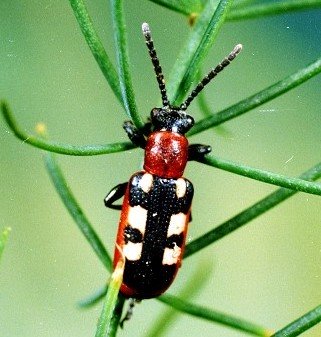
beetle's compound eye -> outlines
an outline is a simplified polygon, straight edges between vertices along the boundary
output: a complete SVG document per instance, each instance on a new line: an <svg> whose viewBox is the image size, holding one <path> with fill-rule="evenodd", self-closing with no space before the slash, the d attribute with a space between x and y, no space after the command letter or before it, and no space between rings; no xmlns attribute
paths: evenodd
<svg viewBox="0 0 321 337"><path fill-rule="evenodd" d="M151 120L153 125L156 129L167 128L166 126L168 122L168 115L167 111L161 108L153 108L151 112Z"/></svg>
<svg viewBox="0 0 321 337"><path fill-rule="evenodd" d="M172 130L179 133L184 134L194 125L194 120L192 116L188 115L183 111L177 111L177 116L172 122Z"/></svg>
<svg viewBox="0 0 321 337"><path fill-rule="evenodd" d="M191 127L193 126L195 122L193 117L189 115L185 116L187 117L186 120L188 125Z"/></svg>

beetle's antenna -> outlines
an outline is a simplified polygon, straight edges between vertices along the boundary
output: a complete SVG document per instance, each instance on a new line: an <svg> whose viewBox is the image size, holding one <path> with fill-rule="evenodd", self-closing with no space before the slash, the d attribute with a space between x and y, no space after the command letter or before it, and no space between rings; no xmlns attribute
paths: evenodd
<svg viewBox="0 0 321 337"><path fill-rule="evenodd" d="M152 38L150 29L148 24L143 22L142 27L142 31L146 41L146 43L149 53L151 59L153 64L156 77L159 87L161 93L162 101L164 107L169 106L169 102L167 96L164 77L155 48L154 49L154 44Z"/></svg>
<svg viewBox="0 0 321 337"><path fill-rule="evenodd" d="M232 52L226 57L201 80L187 98L184 103L181 104L180 107L181 110L186 110L187 108L194 99L213 78L226 67L230 64L241 51L242 50L242 46L243 45L239 44L234 47L234 48Z"/></svg>

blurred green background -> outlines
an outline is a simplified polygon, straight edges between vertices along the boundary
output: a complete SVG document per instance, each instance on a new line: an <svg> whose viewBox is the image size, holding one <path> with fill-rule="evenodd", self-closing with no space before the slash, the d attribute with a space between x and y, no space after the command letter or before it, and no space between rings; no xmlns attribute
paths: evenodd
<svg viewBox="0 0 321 337"><path fill-rule="evenodd" d="M16 139L1 118L0 125L0 185L0 229L10 225L12 231L0 265L0 337L31 336L36 337L93 336L101 305L89 310L78 309L76 303L103 285L108 275L68 214L52 185L44 168L41 151ZM9 102L21 126L31 133L38 121L46 123L51 140L78 145L108 143L127 140L120 124L126 117L101 73L83 38L68 1L5 0L0 2L0 96ZM278 329L321 303L321 197L300 193L241 229L185 261L176 281L169 292L176 295L201 264L211 271L210 279L192 300L196 302L252 321L272 329ZM238 43L243 43L244 50L237 60L206 89L206 97L215 112L242 99L300 69L321 56L321 10L316 10L225 24L203 67L204 72L219 61ZM209 130L192 138L192 142L204 142L212 145L214 155L252 166L291 176L297 176L320 161L321 137L321 118L320 97L321 79L319 75L296 89L224 125L224 133ZM164 73L168 76L189 30L186 18L147 1L132 0L125 2L131 65L137 102L142 115L147 116L150 110L160 102L158 89L140 30L142 22L149 21ZM142 150L133 150L125 153L90 157L57 156L71 189L107 247L112 253L119 214L102 206L105 194L115 185L125 180L142 165ZM185 175L194 182L196 193L193 206L193 220L189 232L189 240L194 239L242 210L275 189L274 187L196 163L190 163ZM170 327L166 336L243 336L241 332L182 315ZM167 307L157 301L149 300L138 305L131 320L119 336L146 336L151 326ZM93 0L88 2L89 11L110 55L114 55L110 12L107 2ZM320 325L306 332L304 336L320 337ZM198 120L202 115L194 102L189 110Z"/></svg>

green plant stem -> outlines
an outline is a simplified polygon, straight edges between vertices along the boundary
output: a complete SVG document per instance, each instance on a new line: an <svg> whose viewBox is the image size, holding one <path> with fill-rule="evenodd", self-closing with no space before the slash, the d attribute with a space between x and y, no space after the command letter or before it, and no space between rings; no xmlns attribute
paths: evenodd
<svg viewBox="0 0 321 337"><path fill-rule="evenodd" d="M204 319L212 322L219 323L232 328L258 336L266 337L271 335L271 331L252 323L236 317L217 311L203 307L187 301L168 294L160 296L159 300L166 304L171 305L175 309L196 317Z"/></svg>
<svg viewBox="0 0 321 337"><path fill-rule="evenodd" d="M244 1L233 6L227 16L227 21L234 21L248 19L254 19L258 17L280 14L285 14L297 11L301 11L321 8L321 0L285 0L278 2L268 2L261 4L252 4L252 0ZM201 3L194 4L182 5L182 1L158 0L149 0L178 13L188 16L192 14L198 14L202 11L203 7Z"/></svg>
<svg viewBox="0 0 321 337"><path fill-rule="evenodd" d="M140 116L139 116L135 100L134 92L133 88L131 75L129 69L129 59L127 51L128 47L126 35L126 28L124 20L123 7L123 0L110 0L114 35L115 46L116 48L117 64L120 86L123 103L127 114L133 121L136 127L141 128L145 125L144 124Z"/></svg>
<svg viewBox="0 0 321 337"><path fill-rule="evenodd" d="M106 249L93 228L87 218L78 204L67 183L61 171L52 154L48 153L44 155L44 158L47 170L54 185L59 195L67 209L71 215L98 257L107 269L107 270L112 271L112 262L110 257Z"/></svg>
<svg viewBox="0 0 321 337"><path fill-rule="evenodd" d="M118 295L115 307L114 306L113 311L111 317L106 315L109 319L109 320L106 327L106 334L104 335L95 335L98 337L112 337L116 336L116 335L123 310L124 305L125 301L125 297L120 294L118 294ZM104 316L106 312L110 310L109 309L104 307L102 312L102 316Z"/></svg>
<svg viewBox="0 0 321 337"><path fill-rule="evenodd" d="M233 163L233 162L216 157L208 155L203 159L198 160L198 161L207 165L211 166L230 172L243 176L267 183L291 189L291 190L304 192L310 194L321 195L321 184L317 183L310 182L302 179L297 178L293 178L278 174L267 171L254 168L240 164Z"/></svg>
<svg viewBox="0 0 321 337"><path fill-rule="evenodd" d="M299 335L310 328L321 322L321 305L320 305L315 308L296 320L274 334L270 337L294 337Z"/></svg>
<svg viewBox="0 0 321 337"><path fill-rule="evenodd" d="M51 179L58 193L69 212L93 249L96 254L107 270L111 272L113 268L111 259L104 246L96 233L84 214L68 186L66 181L61 171L52 154L48 153L45 156L45 163ZM110 283L108 288L103 308L99 321L95 337L115 337L119 324L125 299L121 294L118 295L120 286L121 286L124 267L117 267L112 274Z"/></svg>
<svg viewBox="0 0 321 337"><path fill-rule="evenodd" d="M96 332L95 337L115 337L119 324L125 299L119 292L120 287L122 283L124 268L124 261L121 261L116 267L114 271L111 276L111 279L108 286L108 290L105 299L103 307L98 323Z"/></svg>
<svg viewBox="0 0 321 337"><path fill-rule="evenodd" d="M112 309L109 305L110 300L107 293L102 312L99 320L97 329L95 337L112 337L116 336L123 309L125 298L121 294L116 298L116 302L114 307Z"/></svg>
<svg viewBox="0 0 321 337"><path fill-rule="evenodd" d="M196 134L212 127L216 126L241 115L248 111L253 109L269 101L294 88L315 76L321 72L321 58L320 58L306 67L301 69L293 74L263 90L231 106L209 117L203 119L196 123L188 134L189 136Z"/></svg>
<svg viewBox="0 0 321 337"><path fill-rule="evenodd" d="M48 151L68 155L83 156L87 156L104 154L120 152L131 149L135 147L131 142L120 142L111 144L101 145L94 145L76 146L72 145L49 142L45 139L28 134L21 128L18 125L9 106L5 101L1 101L1 108L3 116L11 130L14 132L15 136L23 141L23 143L26 143L38 148Z"/></svg>
<svg viewBox="0 0 321 337"><path fill-rule="evenodd" d="M115 306L111 320L109 324L109 330L108 332L110 337L116 336L116 334L122 314L125 301L127 299L119 293L118 294L117 301Z"/></svg>
<svg viewBox="0 0 321 337"><path fill-rule="evenodd" d="M201 1L191 0L183 0L185 1L179 0L150 0L150 1L166 8L177 12L184 15L189 15L193 13L199 13L202 9L203 7Z"/></svg>
<svg viewBox="0 0 321 337"><path fill-rule="evenodd" d="M100 68L102 72L114 93L118 100L123 106L122 96L117 74L117 73L109 58L103 45L93 25L93 24L83 0L69 0L71 6L80 28L90 49Z"/></svg>
<svg viewBox="0 0 321 337"><path fill-rule="evenodd" d="M184 258L188 257L231 233L260 215L266 212L278 204L292 196L297 192L289 189L281 188L279 189L238 214L190 243L186 246ZM314 181L321 177L321 163L313 167L301 175L299 179Z"/></svg>
<svg viewBox="0 0 321 337"><path fill-rule="evenodd" d="M234 7L229 14L227 18L228 21L232 21L248 19L256 19L260 17L265 16L279 14L283 14L291 12L298 11L313 9L321 8L321 0L284 0L279 2L263 3L259 3L251 5L238 7L239 6Z"/></svg>
<svg viewBox="0 0 321 337"><path fill-rule="evenodd" d="M170 101L173 105L178 105L190 87L197 74L198 69L214 42L217 35L225 19L227 13L232 3L232 0L221 0L217 6L217 0L209 0L193 28L188 39L177 60L173 68L173 71L168 82L168 89Z"/></svg>

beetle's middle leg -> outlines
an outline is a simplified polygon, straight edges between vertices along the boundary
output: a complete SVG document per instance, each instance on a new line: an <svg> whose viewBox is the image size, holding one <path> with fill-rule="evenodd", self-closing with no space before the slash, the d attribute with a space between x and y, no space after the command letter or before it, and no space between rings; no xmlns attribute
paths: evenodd
<svg viewBox="0 0 321 337"><path fill-rule="evenodd" d="M199 144L190 144L188 148L188 160L190 161L200 159L204 157L204 156L212 151L211 146L207 145Z"/></svg>
<svg viewBox="0 0 321 337"><path fill-rule="evenodd" d="M104 202L105 206L112 209L121 210L122 206L123 205L114 205L113 203L123 197L125 193L128 183L126 182L127 183L123 183L119 184L112 189L107 195L104 199Z"/></svg>

